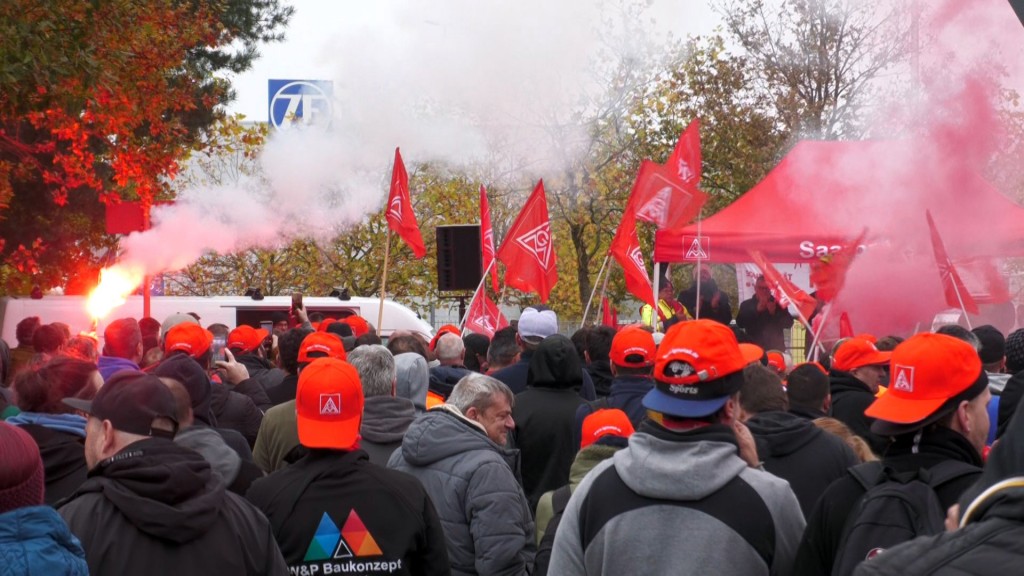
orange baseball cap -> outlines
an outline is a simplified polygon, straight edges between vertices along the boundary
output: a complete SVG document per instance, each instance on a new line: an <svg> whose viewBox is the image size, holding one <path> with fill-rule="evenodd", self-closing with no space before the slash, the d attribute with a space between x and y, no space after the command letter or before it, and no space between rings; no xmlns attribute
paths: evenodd
<svg viewBox="0 0 1024 576"><path fill-rule="evenodd" d="M626 413L619 409L600 409L587 416L583 421L581 442L580 449L586 448L604 436L614 436L626 439L634 433L634 428Z"/></svg>
<svg viewBox="0 0 1024 576"><path fill-rule="evenodd" d="M342 321L348 324L352 328L353 334L356 338L370 332L369 324L365 319L359 316L353 315L345 318Z"/></svg>
<svg viewBox="0 0 1024 576"><path fill-rule="evenodd" d="M978 354L970 344L950 336L930 333L920 333L899 344L892 353L890 383L887 392L875 400L865 411L865 415L876 419L871 430L884 435L895 435L916 430L933 422L956 407L960 401L973 399L989 384Z"/></svg>
<svg viewBox="0 0 1024 576"><path fill-rule="evenodd" d="M210 347L214 338L212 333L199 325L190 323L181 323L170 329L166 334L164 346L165 353L177 351L184 351L194 358L200 358Z"/></svg>
<svg viewBox="0 0 1024 576"><path fill-rule="evenodd" d="M298 358L299 363L311 362L318 358L327 357L343 360L347 360L347 357L342 340L336 335L332 333L320 332L313 332L306 336L300 344Z"/></svg>
<svg viewBox="0 0 1024 576"><path fill-rule="evenodd" d="M260 346L269 335L267 330L260 328L254 328L248 325L242 325L237 327L228 334L227 341L227 348L244 354L250 352Z"/></svg>
<svg viewBox="0 0 1024 576"><path fill-rule="evenodd" d="M738 345L741 353L746 361L747 365L755 362L760 363L764 357L765 353L763 348L753 343L739 343Z"/></svg>
<svg viewBox="0 0 1024 576"><path fill-rule="evenodd" d="M429 344L429 348L432 352L435 349L437 342L442 335L446 333L455 334L461 338L461 331L456 325L448 324L440 327L437 332L431 340Z"/></svg>
<svg viewBox="0 0 1024 576"><path fill-rule="evenodd" d="M296 396L296 409L299 443L308 448L324 448L340 450L354 449L358 444L364 401L362 386L357 370L345 361L334 358L317 358L299 374Z"/></svg>
<svg viewBox="0 0 1024 576"><path fill-rule="evenodd" d="M654 365L657 348L651 333L637 327L625 327L614 336L609 355L611 362L619 366L634 368L649 367Z"/></svg>
<svg viewBox="0 0 1024 576"><path fill-rule="evenodd" d="M784 355L778 351L767 352L768 366L780 374L786 372L786 360Z"/></svg>
<svg viewBox="0 0 1024 576"><path fill-rule="evenodd" d="M892 353L879 351L871 341L856 336L843 342L835 353L832 366L837 370L847 372L864 366L883 365L889 363Z"/></svg>
<svg viewBox="0 0 1024 576"><path fill-rule="evenodd" d="M741 351L733 331L723 324L712 320L701 319L675 324L669 329L659 347L654 370L655 386L643 399L643 406L657 412L679 417L703 417L714 413L722 407L731 395L739 391L743 384L742 369L750 363Z"/></svg>

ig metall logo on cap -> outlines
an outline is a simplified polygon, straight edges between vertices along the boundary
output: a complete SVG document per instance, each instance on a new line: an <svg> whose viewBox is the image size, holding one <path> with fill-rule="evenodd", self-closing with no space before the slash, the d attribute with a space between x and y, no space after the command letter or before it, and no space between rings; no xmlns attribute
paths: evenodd
<svg viewBox="0 0 1024 576"><path fill-rule="evenodd" d="M287 129L299 127L315 127L325 130L329 128L333 115L333 85L332 81L314 80L280 80L270 79L268 83L269 104L268 102L269 121L276 129Z"/></svg>

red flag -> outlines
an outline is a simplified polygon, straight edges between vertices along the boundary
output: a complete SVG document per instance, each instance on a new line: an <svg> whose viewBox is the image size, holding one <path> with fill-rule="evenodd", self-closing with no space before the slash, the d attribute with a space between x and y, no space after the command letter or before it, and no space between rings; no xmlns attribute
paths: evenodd
<svg viewBox="0 0 1024 576"><path fill-rule="evenodd" d="M506 266L505 281L507 285L525 292L536 292L542 302L546 303L552 288L557 281L556 255L554 250L544 188L542 179L538 184L510 229L501 247L495 257Z"/></svg>
<svg viewBox="0 0 1024 576"><path fill-rule="evenodd" d="M795 306L803 319L808 320L812 315L817 304L816 300L794 284L777 270L765 257L762 252L754 250L748 252L755 264L760 268L776 299L780 304L788 307L790 302Z"/></svg>
<svg viewBox="0 0 1024 576"><path fill-rule="evenodd" d="M838 251L811 262L810 279L811 283L815 286L817 298L824 302L830 302L836 297L844 285L847 272L857 254L858 247L863 243L867 233L866 228L855 240Z"/></svg>
<svg viewBox="0 0 1024 576"><path fill-rule="evenodd" d="M389 228L400 236L413 251L416 258L422 258L427 253L422 238L412 207L408 184L408 176L399 149L396 148L395 157L386 217Z"/></svg>
<svg viewBox="0 0 1024 576"><path fill-rule="evenodd" d="M675 148L665 165L674 170L681 181L689 187L694 189L698 188L702 175L702 156L700 140L700 124L699 119L694 119L686 129L682 132Z"/></svg>
<svg viewBox="0 0 1024 576"><path fill-rule="evenodd" d="M958 262L958 272L975 302L979 304L996 304L1008 302L1012 299L1006 280L991 260L987 258L980 258L964 262Z"/></svg>
<svg viewBox="0 0 1024 576"><path fill-rule="evenodd" d="M977 304L966 288L947 254L938 231L931 216L930 211L925 211L929 227L935 259L939 270L947 304L952 307L961 308L966 311L975 314L979 312Z"/></svg>
<svg viewBox="0 0 1024 576"><path fill-rule="evenodd" d="M483 258L483 270L490 268L490 273L492 281L492 285L495 292L499 291L497 264L492 265L494 260L495 248L488 201L485 187L481 184L480 189L481 232L481 251Z"/></svg>
<svg viewBox="0 0 1024 576"><path fill-rule="evenodd" d="M627 290L640 300L654 306L653 290L650 278L640 246L631 202L629 202L624 213L616 234L610 246L609 251L624 269Z"/></svg>
<svg viewBox="0 0 1024 576"><path fill-rule="evenodd" d="M840 325L840 338L851 338L855 336L853 328L847 312L841 312L839 323Z"/></svg>
<svg viewBox="0 0 1024 576"><path fill-rule="evenodd" d="M492 339L495 332L509 325L507 320L494 302L488 298L484 285L480 287L466 316L465 327L471 331L485 335Z"/></svg>
<svg viewBox="0 0 1024 576"><path fill-rule="evenodd" d="M630 201L637 219L654 224L660 229L673 229L682 228L697 216L707 199L707 195L694 186L684 183L672 168L644 160L641 165L630 196Z"/></svg>
<svg viewBox="0 0 1024 576"><path fill-rule="evenodd" d="M617 330L618 329L617 314L617 310L610 306L609 300L607 296L602 296L602 325L610 327Z"/></svg>

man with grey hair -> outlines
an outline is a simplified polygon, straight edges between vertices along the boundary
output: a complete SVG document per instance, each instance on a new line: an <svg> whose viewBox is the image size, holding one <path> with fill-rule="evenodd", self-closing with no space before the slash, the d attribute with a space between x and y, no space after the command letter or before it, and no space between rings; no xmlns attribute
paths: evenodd
<svg viewBox="0 0 1024 576"><path fill-rule="evenodd" d="M508 387L496 379L473 373L458 381L445 404L428 411L410 426L400 448L392 456L387 466L416 476L432 496L443 525L453 575L495 574L516 575L530 573L535 552L534 525L528 503L517 478L519 451L506 447L507 435L515 426L511 414L514 396Z"/></svg>
<svg viewBox="0 0 1024 576"><path fill-rule="evenodd" d="M447 399L458 382L472 372L464 366L465 347L461 337L455 334L447 333L440 336L435 347L435 354L439 364L430 369L430 377L429 390Z"/></svg>
<svg viewBox="0 0 1024 576"><path fill-rule="evenodd" d="M348 355L347 360L358 371L364 395L364 405L363 418L360 428L361 441L359 447L368 453L371 462L381 466L386 466L391 455L401 445L403 437L415 417L415 407L410 399L395 397L397 375L395 361L390 351L382 345L363 345L352 350Z"/></svg>

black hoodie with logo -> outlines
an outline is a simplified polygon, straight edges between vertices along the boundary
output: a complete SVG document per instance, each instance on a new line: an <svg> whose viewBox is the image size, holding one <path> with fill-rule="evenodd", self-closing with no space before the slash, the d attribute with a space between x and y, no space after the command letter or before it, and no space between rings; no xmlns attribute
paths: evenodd
<svg viewBox="0 0 1024 576"><path fill-rule="evenodd" d="M58 507L58 511L83 545L91 574L144 574L148 576L173 576L207 574L222 576L250 574L286 575L288 571L267 520L258 510L242 498L226 491L222 478L212 473L210 464L198 453L162 438L149 438L129 445L91 470L85 483Z"/></svg>
<svg viewBox="0 0 1024 576"><path fill-rule="evenodd" d="M832 482L844 476L848 468L859 463L855 454L841 439L820 429L808 420L787 412L771 411L757 414L745 422L755 439L759 458L763 461L765 470L788 481L799 502L805 517L809 515L814 505Z"/></svg>
<svg viewBox="0 0 1024 576"><path fill-rule="evenodd" d="M315 449L298 461L254 483L246 497L265 513L271 524L287 563L293 574L436 575L451 574L442 524L421 482L412 476L372 464L364 451L356 450L347 452Z"/></svg>

